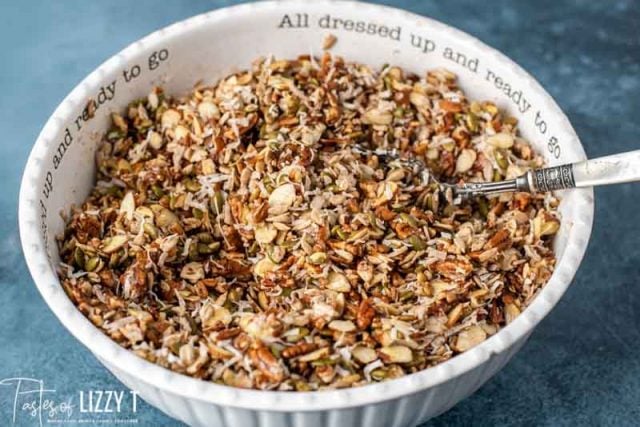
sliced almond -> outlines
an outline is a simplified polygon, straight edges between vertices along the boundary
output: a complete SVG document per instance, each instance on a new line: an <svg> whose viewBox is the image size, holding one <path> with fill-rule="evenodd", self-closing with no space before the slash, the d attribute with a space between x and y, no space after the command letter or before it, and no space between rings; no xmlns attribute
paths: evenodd
<svg viewBox="0 0 640 427"><path fill-rule="evenodd" d="M153 149L158 150L164 145L164 140L161 135L157 132L153 131L150 131L148 136L149 140L149 144Z"/></svg>
<svg viewBox="0 0 640 427"><path fill-rule="evenodd" d="M455 345L455 350L459 352L463 352L479 344L485 340L487 336L486 332L478 325L473 325L466 329L465 329L458 334L457 339Z"/></svg>
<svg viewBox="0 0 640 427"><path fill-rule="evenodd" d="M277 268L277 264L273 263L267 256L256 263L254 267L254 272L256 276L262 277L266 275L267 273L272 271Z"/></svg>
<svg viewBox="0 0 640 427"><path fill-rule="evenodd" d="M413 356L412 352L408 347L399 345L394 345L381 348L379 352L381 359L386 363L409 363L413 360Z"/></svg>
<svg viewBox="0 0 640 427"><path fill-rule="evenodd" d="M355 330L356 330L356 326L352 321L348 320L334 320L329 323L328 327L333 330L341 332L351 332Z"/></svg>
<svg viewBox="0 0 640 427"><path fill-rule="evenodd" d="M273 225L267 225L261 226L256 228L254 232L256 241L261 244L267 244L271 242L277 237L278 231Z"/></svg>
<svg viewBox="0 0 640 427"><path fill-rule="evenodd" d="M410 95L409 99L412 104L418 108L422 108L430 106L429 105L429 100L428 96L424 94L419 92L414 91L410 93Z"/></svg>
<svg viewBox="0 0 640 427"><path fill-rule="evenodd" d="M367 123L374 125L390 125L393 119L393 116L391 112L384 112L377 109L373 109L366 111L362 119Z"/></svg>
<svg viewBox="0 0 640 427"><path fill-rule="evenodd" d="M296 193L294 185L290 183L282 185L274 190L269 197L269 212L273 215L277 215L285 213L292 206L295 201Z"/></svg>
<svg viewBox="0 0 640 427"><path fill-rule="evenodd" d="M215 321L223 323L226 327L230 322L231 324L232 316L230 312L227 308L223 307L216 307L214 311L214 314L212 318Z"/></svg>
<svg viewBox="0 0 640 427"><path fill-rule="evenodd" d="M195 283L204 277L204 269L202 263L196 262L192 262L185 265L181 270L180 277L192 283Z"/></svg>
<svg viewBox="0 0 640 427"><path fill-rule="evenodd" d="M348 292L351 290L351 286L346 276L340 273L336 272L331 272L328 276L327 288L339 292Z"/></svg>
<svg viewBox="0 0 640 427"><path fill-rule="evenodd" d="M153 110L157 109L159 102L159 98L156 92L154 90L152 93L151 91L147 97L147 99L149 104Z"/></svg>
<svg viewBox="0 0 640 427"><path fill-rule="evenodd" d="M131 221L135 210L135 200L132 191L127 192L122 200L120 208L119 213L124 215L127 221Z"/></svg>
<svg viewBox="0 0 640 427"><path fill-rule="evenodd" d="M451 327L455 325L460 319L462 316L464 307L462 303L458 303L448 314L447 317L447 326Z"/></svg>
<svg viewBox="0 0 640 427"><path fill-rule="evenodd" d="M507 149L513 146L514 142L514 138L511 134L501 132L491 136L487 137L487 143L497 148Z"/></svg>
<svg viewBox="0 0 640 427"><path fill-rule="evenodd" d="M214 173L215 171L215 166L213 160L209 158L202 160L201 164L202 172L202 173L206 175L210 175Z"/></svg>
<svg viewBox="0 0 640 427"><path fill-rule="evenodd" d="M511 323L520 313L520 309L513 303L507 303L509 304L505 304L504 310L505 318L507 324Z"/></svg>
<svg viewBox="0 0 640 427"><path fill-rule="evenodd" d="M329 349L328 347L324 347L317 350L302 356L298 358L299 361L304 362L311 362L318 359L325 357L329 355Z"/></svg>
<svg viewBox="0 0 640 427"><path fill-rule="evenodd" d="M459 155L456 162L456 172L461 173L467 172L473 165L477 158L477 154L475 150L471 149L463 149Z"/></svg>
<svg viewBox="0 0 640 427"><path fill-rule="evenodd" d="M220 306L213 306L209 316L205 319L203 319L203 326L205 330L217 327L220 325L226 326L230 324L232 320L232 316L230 312L227 308Z"/></svg>
<svg viewBox="0 0 640 427"><path fill-rule="evenodd" d="M198 106L198 112L203 119L208 120L212 118L216 119L220 118L220 112L217 106L213 102L209 101L202 101Z"/></svg>
<svg viewBox="0 0 640 427"><path fill-rule="evenodd" d="M371 348L362 346L357 346L352 351L352 356L359 362L363 364L368 364L372 362L378 358L378 356L375 350Z"/></svg>
<svg viewBox="0 0 640 427"><path fill-rule="evenodd" d="M189 129L184 126L180 125L179 125L175 128L174 133L174 138L177 142L178 141L188 136L190 132L189 133Z"/></svg>
<svg viewBox="0 0 640 427"><path fill-rule="evenodd" d="M172 109L167 109L162 115L161 120L162 128L167 129L174 128L180 122L181 116L180 112L176 110Z"/></svg>
<svg viewBox="0 0 640 427"><path fill-rule="evenodd" d="M404 170L399 168L390 171L387 175L387 180L392 181L400 181L404 178L405 174Z"/></svg>

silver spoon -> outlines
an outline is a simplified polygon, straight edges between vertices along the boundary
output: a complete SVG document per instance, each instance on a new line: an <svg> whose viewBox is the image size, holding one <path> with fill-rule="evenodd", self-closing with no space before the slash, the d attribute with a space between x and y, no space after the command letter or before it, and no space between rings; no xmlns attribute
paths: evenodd
<svg viewBox="0 0 640 427"><path fill-rule="evenodd" d="M543 192L566 189L640 181L640 150L633 151L572 163L556 166L531 170L514 179L494 182L485 182L457 184L442 183L436 180L422 161L416 158L403 158L397 150L378 149L372 150L360 145L355 145L352 150L358 154L369 155L375 155L384 162L398 161L414 170L423 174L423 180L430 180L438 184L442 190L451 189L454 197L468 198L472 197L510 192Z"/></svg>

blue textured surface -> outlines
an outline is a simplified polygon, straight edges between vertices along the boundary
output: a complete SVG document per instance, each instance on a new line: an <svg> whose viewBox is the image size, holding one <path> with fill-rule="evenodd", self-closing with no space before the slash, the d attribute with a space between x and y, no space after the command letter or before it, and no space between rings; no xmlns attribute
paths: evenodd
<svg viewBox="0 0 640 427"><path fill-rule="evenodd" d="M65 95L98 64L141 36L175 21L235 2L207 1L113 1L109 2L53 1L10 2L2 0L0 10L0 236L0 379L20 376L43 379L48 387L57 389L56 399L76 398L81 389L126 390L111 374L59 324L42 300L30 278L20 251L16 217L19 180L29 151L42 125ZM513 361L474 395L427 425L631 425L640 423L640 263L639 232L640 184L596 189L596 218L590 247L574 283L552 314L545 319ZM436 18L470 33L507 54L532 73L557 100L577 130L590 157L640 148L640 3L632 1L494 1L488 3L471 0L442 2L388 1L387 3ZM142 402L135 413L124 411L120 418L137 418L139 425L175 425L179 424ZM13 397L12 387L0 387L0 425L11 424ZM36 420L21 416L15 425L34 425Z"/></svg>

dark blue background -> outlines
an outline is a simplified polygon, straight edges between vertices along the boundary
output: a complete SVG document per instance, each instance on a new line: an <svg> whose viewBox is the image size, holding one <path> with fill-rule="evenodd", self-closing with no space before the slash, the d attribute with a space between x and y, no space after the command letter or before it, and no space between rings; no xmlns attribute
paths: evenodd
<svg viewBox="0 0 640 427"><path fill-rule="evenodd" d="M77 398L79 390L125 388L61 326L43 302L29 276L20 249L16 218L19 181L29 151L40 129L59 102L91 70L134 40L175 21L235 2L229 1L53 1L1 2L0 17L0 378L23 376L43 379L59 398ZM639 235L640 185L630 184L596 190L596 215L591 244L573 285L551 315L545 319L513 361L477 393L427 425L630 425L640 423L640 262ZM441 20L473 35L500 50L531 72L561 105L575 127L590 157L640 148L640 2L629 1L460 1L390 1L386 3ZM125 417L137 417L141 425L174 425L178 424L144 403L136 414L126 413ZM9 425L13 395L9 388L0 386L0 425Z"/></svg>

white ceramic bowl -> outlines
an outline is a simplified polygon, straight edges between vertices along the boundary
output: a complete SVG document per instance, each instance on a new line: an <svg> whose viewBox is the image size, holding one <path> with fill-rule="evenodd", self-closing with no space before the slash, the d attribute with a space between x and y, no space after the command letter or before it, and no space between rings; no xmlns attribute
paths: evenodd
<svg viewBox="0 0 640 427"><path fill-rule="evenodd" d="M323 37L330 32L339 38L332 52L376 67L389 62L422 74L428 68L447 67L458 74L462 86L471 99L493 100L519 119L521 132L552 165L586 158L575 131L554 101L532 77L509 59L466 34L430 19L391 8L360 3L315 1L302 3L262 2L223 9L195 17L153 33L123 50L95 70L68 95L45 125L29 157L23 177L19 202L19 223L23 249L31 274L45 301L68 330L127 386L138 391L141 397L164 412L191 425L244 426L398 426L413 425L440 414L480 387L520 349L536 325L547 315L567 289L584 254L590 234L593 214L593 193L589 188L564 193L560 209L564 220L554 246L559 263L551 279L527 309L515 321L482 344L438 366L396 380L350 389L305 393L241 390L193 379L149 363L117 345L93 325L72 305L60 285L54 269L58 259L55 237L64 227L59 213L82 201L92 187L95 173L94 156L99 133L108 129L108 112L120 110L132 99L145 96L154 84L162 84L170 94L186 93L198 80L211 82L231 71L246 68L255 57L271 54L289 59L303 53L320 54ZM98 108L94 118L82 113L89 99L96 100Z"/></svg>

